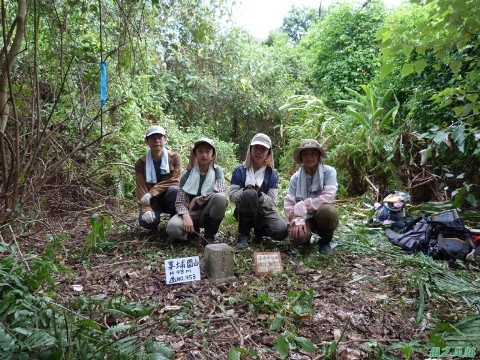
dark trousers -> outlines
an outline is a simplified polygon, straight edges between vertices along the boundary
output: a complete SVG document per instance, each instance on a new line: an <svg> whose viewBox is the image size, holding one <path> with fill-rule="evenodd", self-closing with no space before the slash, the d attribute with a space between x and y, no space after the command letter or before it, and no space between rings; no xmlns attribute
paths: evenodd
<svg viewBox="0 0 480 360"><path fill-rule="evenodd" d="M163 213L169 214L171 216L175 215L175 203L177 194L179 187L177 186L170 186L166 191L152 198L150 202L153 210L155 214L155 219L153 223L147 223L142 220L142 212L140 211L138 219L139 225L144 228L149 229L156 229L160 222L160 214Z"/></svg>
<svg viewBox="0 0 480 360"><path fill-rule="evenodd" d="M282 240L286 238L288 234L288 230L286 222L281 218L275 209L266 209L262 207L258 199L258 194L256 190L252 189L248 189L243 192L239 203L235 209L234 214L239 223L238 228L239 235L245 235L249 236L251 230L253 227L256 237L267 236L277 240Z"/></svg>

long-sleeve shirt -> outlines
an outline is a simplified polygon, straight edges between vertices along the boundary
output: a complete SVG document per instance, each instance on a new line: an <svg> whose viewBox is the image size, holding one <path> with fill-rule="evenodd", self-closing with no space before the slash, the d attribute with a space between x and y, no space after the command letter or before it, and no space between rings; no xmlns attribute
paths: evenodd
<svg viewBox="0 0 480 360"><path fill-rule="evenodd" d="M146 156L141 157L136 161L135 166L136 192L136 197L141 209L142 213L153 210L151 206L140 204L140 200L146 193L150 193L152 197L166 191L170 186L179 185L180 177L181 179L182 164L180 156L175 152L166 150L168 151L169 174L163 174L161 181L156 184L151 184L146 182Z"/></svg>
<svg viewBox="0 0 480 360"><path fill-rule="evenodd" d="M269 167L265 169L264 181L258 190L258 198L261 205L267 209L272 209L274 208L278 198L278 176L276 172ZM245 190L246 174L247 169L242 163L233 171L232 175L231 184L229 190L229 198L236 206L240 202L240 198Z"/></svg>
<svg viewBox="0 0 480 360"><path fill-rule="evenodd" d="M215 164L215 182L214 186L213 191L207 193L203 195L197 195L197 205L200 207L206 206L211 198L215 193L221 193L225 194L226 190L226 186L223 169L219 166ZM190 195L184 191L181 187L185 184L190 174L190 169L183 174L183 175L180 181L180 188L177 194L175 205L176 213L180 215L184 214L189 213L188 207L191 201L196 195ZM201 188L202 184L200 183L199 193Z"/></svg>
<svg viewBox="0 0 480 360"><path fill-rule="evenodd" d="M320 208L321 205L333 203L338 189L336 172L335 168L328 165L323 165L324 169L323 184L323 188L316 196L297 201L296 194L301 169L291 176L288 192L284 200L284 210L290 224L303 225L306 219L312 216L314 212Z"/></svg>

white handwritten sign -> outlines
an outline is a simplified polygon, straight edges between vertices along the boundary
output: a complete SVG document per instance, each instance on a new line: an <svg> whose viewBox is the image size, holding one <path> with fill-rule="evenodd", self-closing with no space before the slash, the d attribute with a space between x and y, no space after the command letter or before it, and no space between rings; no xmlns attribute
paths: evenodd
<svg viewBox="0 0 480 360"><path fill-rule="evenodd" d="M283 269L280 252L256 252L254 254L255 270L255 274L258 275L268 274L275 273L282 273Z"/></svg>
<svg viewBox="0 0 480 360"><path fill-rule="evenodd" d="M191 257L179 258L173 259L169 259L165 260L165 266L166 284L174 284L195 281L200 280L200 264L198 255Z"/></svg>

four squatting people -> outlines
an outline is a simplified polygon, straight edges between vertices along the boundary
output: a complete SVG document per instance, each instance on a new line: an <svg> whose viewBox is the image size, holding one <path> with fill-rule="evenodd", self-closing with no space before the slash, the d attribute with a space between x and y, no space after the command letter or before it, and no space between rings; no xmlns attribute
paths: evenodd
<svg viewBox="0 0 480 360"><path fill-rule="evenodd" d="M284 209L287 222L282 219L276 209L279 189L278 185L279 179L275 169L272 142L268 134L258 133L253 136L248 147L244 161L236 167L232 174L228 195L230 201L234 206L234 216L238 223L237 248L242 249L246 248L251 240L251 233L253 229L254 241L261 242L267 237L277 240L285 240L288 236L293 244L303 244L318 243L320 252L328 255L332 254L331 242L338 223L338 217L334 206L334 202L338 186L335 168L322 162L327 157L325 151L315 139L302 140L299 146L294 150L293 157L299 168L290 178L287 194L284 199ZM160 214L164 213L170 216L166 229L171 238L181 240L202 239L205 244L213 243L226 212L228 203L226 193L227 189L223 169L216 164L217 150L213 141L208 138L200 138L193 144L187 169L182 176L182 164L180 156L175 152L166 149L167 137L164 127L153 125L146 130L145 141L149 148L146 155L137 160L135 165L136 181L136 196L140 209L138 219L139 225L147 229L156 230L160 222Z"/></svg>

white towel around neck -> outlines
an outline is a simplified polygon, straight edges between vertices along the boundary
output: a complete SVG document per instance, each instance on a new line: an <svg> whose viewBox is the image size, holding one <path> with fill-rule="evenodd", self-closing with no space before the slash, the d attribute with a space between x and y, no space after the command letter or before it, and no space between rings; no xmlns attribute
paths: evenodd
<svg viewBox="0 0 480 360"><path fill-rule="evenodd" d="M260 169L255 172L253 168L253 166L249 166L246 171L246 176L245 185L254 185L259 187L260 188L264 180L266 165L263 165Z"/></svg>
<svg viewBox="0 0 480 360"><path fill-rule="evenodd" d="M153 157L151 151L152 150L148 150L146 157L146 182L155 184L157 183L157 179L154 164ZM161 158L160 167L160 172L162 175L170 173L168 160L168 152L166 148L164 148Z"/></svg>
<svg viewBox="0 0 480 360"><path fill-rule="evenodd" d="M185 192L191 195L197 196L200 184L200 177L201 175L199 169L198 164L195 164L191 170L189 175L185 183L182 188ZM210 192L213 192L215 184L215 171L213 167L209 166L205 179L202 185L201 191L200 192L202 196Z"/></svg>
<svg viewBox="0 0 480 360"><path fill-rule="evenodd" d="M303 165L299 170L300 171L295 195L297 201L302 201L310 197L319 191L323 190L324 174L324 168L321 162L317 167L317 171L313 174L312 183L310 187L311 188L307 188L307 184L306 182L307 178L307 174Z"/></svg>

